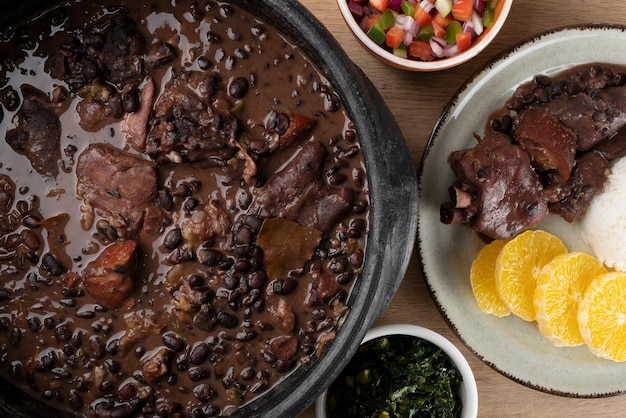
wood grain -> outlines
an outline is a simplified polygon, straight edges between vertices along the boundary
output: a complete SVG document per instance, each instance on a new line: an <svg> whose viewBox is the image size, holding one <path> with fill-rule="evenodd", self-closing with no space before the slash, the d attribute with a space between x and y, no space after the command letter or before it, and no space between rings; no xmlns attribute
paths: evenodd
<svg viewBox="0 0 626 418"><path fill-rule="evenodd" d="M347 27L334 0L300 0L304 5L320 20L337 39L353 61L361 67L377 88L396 117L405 137L417 169L431 131L447 102L468 77L505 49L539 32L567 25L587 23L603 23L626 24L626 9L622 0L606 0L600 3L581 0L515 0L508 20L496 40L478 56L471 61L456 68L436 73L411 73L386 66L362 48ZM377 324L410 323L427 327L441 333L451 340L467 357L476 377L479 391L479 417L559 417L568 416L591 417L623 417L626 406L626 396L594 399L569 398L543 393L509 380L486 365L463 345L443 319L432 300L424 282L417 257L415 253L399 291ZM298 418L313 418L315 414L312 405Z"/></svg>

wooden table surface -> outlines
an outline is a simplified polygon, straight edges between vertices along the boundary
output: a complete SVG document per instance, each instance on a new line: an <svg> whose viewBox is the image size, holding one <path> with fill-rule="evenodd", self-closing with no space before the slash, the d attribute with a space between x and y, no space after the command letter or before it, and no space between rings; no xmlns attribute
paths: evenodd
<svg viewBox="0 0 626 418"><path fill-rule="evenodd" d="M597 23L609 23L626 24L626 8L623 0L605 0L601 2L591 2L587 0L515 0L507 22L495 41L473 60L458 67L437 73L412 73L388 67L365 51L351 33L342 18L335 0L300 0L304 5L320 20L337 39L350 57L372 80L396 118L403 132L417 169L430 132L449 99L469 76L479 69L489 60L511 45L542 31L570 24ZM461 350L469 361L476 378L479 392L479 417L611 417L626 416L626 397L622 396L596 399L569 398L543 393L511 381L486 365L468 350L446 324L429 295L421 273L415 253L400 289L376 325L395 323L409 323L428 327L446 336ZM312 405L298 418L314 418L314 409Z"/></svg>

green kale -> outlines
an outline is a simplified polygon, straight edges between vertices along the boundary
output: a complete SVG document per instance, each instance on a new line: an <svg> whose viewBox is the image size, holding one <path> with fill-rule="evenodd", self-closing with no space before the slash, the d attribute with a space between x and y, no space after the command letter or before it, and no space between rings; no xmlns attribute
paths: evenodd
<svg viewBox="0 0 626 418"><path fill-rule="evenodd" d="M328 390L327 405L329 417L388 418L434 417L440 418L459 417L462 409L462 403L458 394L458 388L462 381L462 375L442 350L430 342L410 336L395 335L375 339L362 344L354 357Z"/></svg>

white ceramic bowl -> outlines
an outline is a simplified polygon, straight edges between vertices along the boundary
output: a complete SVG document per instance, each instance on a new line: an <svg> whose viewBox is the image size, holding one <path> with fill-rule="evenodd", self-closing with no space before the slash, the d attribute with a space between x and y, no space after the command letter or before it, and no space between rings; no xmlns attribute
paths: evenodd
<svg viewBox="0 0 626 418"><path fill-rule="evenodd" d="M495 18L493 23L490 27L485 29L477 39L473 41L472 45L468 48L453 56L432 61L418 61L400 57L386 50L371 40L359 25L353 16L348 6L348 0L337 0L338 5L344 19L350 28L352 32L364 47L371 53L385 63L391 66L405 70L426 72L443 70L454 67L466 62L477 55L487 47L495 38L504 25L513 4L513 0L499 0L495 12Z"/></svg>
<svg viewBox="0 0 626 418"><path fill-rule="evenodd" d="M430 342L441 348L447 355L462 375L462 383L459 389L459 394L463 404L461 418L476 418L478 411L478 394L476 382L471 368L463 355L449 340L432 330L419 326L407 324L394 324L376 327L369 330L363 339L362 343L384 336L399 335L405 335L417 337ZM326 391L316 400L315 409L317 418L327 418L326 409L326 397L327 393Z"/></svg>

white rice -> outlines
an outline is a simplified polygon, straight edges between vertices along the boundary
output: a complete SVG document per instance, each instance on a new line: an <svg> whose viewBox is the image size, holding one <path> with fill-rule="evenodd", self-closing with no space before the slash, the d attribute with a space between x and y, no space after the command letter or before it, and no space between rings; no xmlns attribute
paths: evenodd
<svg viewBox="0 0 626 418"><path fill-rule="evenodd" d="M614 163L602 190L593 197L591 204L582 218L583 236L593 251L596 257L603 261L607 267L613 268L626 272L626 158L622 158Z"/></svg>

